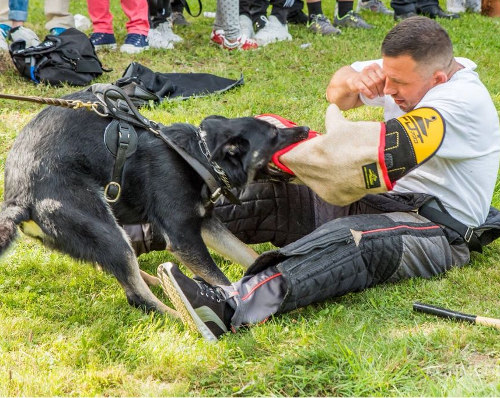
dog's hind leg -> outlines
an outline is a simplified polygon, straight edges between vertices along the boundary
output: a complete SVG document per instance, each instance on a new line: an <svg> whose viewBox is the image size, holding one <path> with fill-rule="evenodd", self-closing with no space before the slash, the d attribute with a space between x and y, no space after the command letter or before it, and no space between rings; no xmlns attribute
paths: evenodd
<svg viewBox="0 0 500 398"><path fill-rule="evenodd" d="M202 237L206 245L224 257L232 261L241 265L247 270L259 255L253 249L244 243L231 233L223 223L216 217L213 216L204 219L202 226Z"/></svg>
<svg viewBox="0 0 500 398"><path fill-rule="evenodd" d="M177 316L176 312L159 300L151 291L141 276L137 259L124 231L116 222L108 207L96 198L86 198L88 203L82 204L85 194L81 192L80 199L73 196L72 200L78 200L79 203L69 203L66 199L63 207L61 202L51 199L47 199L39 201L33 214L33 219L44 233L43 242L49 246L68 254L74 258L99 264L106 271L114 275L124 289L128 302L132 305L147 311L152 310Z"/></svg>

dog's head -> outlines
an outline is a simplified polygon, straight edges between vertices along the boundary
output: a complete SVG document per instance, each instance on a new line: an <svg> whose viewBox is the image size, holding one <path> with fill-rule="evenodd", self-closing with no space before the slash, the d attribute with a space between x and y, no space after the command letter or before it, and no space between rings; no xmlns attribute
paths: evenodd
<svg viewBox="0 0 500 398"><path fill-rule="evenodd" d="M251 117L246 117L230 119L219 116L209 116L202 121L200 128L204 133L211 155L211 159L219 164L226 173L233 187L240 187L258 178L285 178L285 173L270 167L271 160L274 153L292 144L307 138L309 129L308 127L279 128L268 122Z"/></svg>

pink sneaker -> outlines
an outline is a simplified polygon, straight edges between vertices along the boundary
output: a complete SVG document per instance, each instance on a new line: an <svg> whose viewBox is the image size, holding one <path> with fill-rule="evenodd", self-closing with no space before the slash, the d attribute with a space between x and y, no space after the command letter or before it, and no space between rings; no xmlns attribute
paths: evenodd
<svg viewBox="0 0 500 398"><path fill-rule="evenodd" d="M240 35L238 38L233 41L228 40L225 36L223 30L212 30L210 40L219 46L224 49L231 50L237 49L244 50L248 50L257 49L258 45L256 41Z"/></svg>

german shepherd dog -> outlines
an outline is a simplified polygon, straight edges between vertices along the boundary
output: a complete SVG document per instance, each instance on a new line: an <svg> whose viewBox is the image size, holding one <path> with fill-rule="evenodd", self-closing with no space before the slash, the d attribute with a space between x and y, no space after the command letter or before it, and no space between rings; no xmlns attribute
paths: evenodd
<svg viewBox="0 0 500 398"><path fill-rule="evenodd" d="M0 214L0 256L16 238L18 224L24 233L38 238L46 245L78 259L96 263L115 276L125 291L129 303L142 309L174 313L153 295L148 286L155 283L156 278L140 271L137 259L121 224L150 223L163 234L169 250L196 275L210 283L229 284L228 280L211 258L207 246L245 266L249 266L256 256L255 252L232 235L204 204L202 193L204 182L197 172L175 151L151 132L137 126L138 144L136 152L126 160L123 172L121 196L116 203L108 203L104 196L104 188L111 180L115 159L104 143L103 134L111 119L83 109L75 110L49 106L32 119L20 133L15 141L6 161L4 200ZM212 160L224 170L231 185L236 188L241 187L260 176L269 176L268 164L276 151L307 137L308 127L279 128L267 122L251 117L230 119L211 115L201 122L200 128L205 134L206 143L211 155L210 161L202 154L194 125L177 123L161 128L173 141L215 174L209 165ZM94 94L80 91L65 98L86 101L96 101Z"/></svg>

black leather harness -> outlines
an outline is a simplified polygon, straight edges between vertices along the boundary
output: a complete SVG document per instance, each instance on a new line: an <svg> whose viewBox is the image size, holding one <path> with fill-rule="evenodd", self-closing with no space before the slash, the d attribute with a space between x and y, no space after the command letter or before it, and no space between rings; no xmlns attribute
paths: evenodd
<svg viewBox="0 0 500 398"><path fill-rule="evenodd" d="M114 120L105 128L104 140L108 149L115 158L115 162L111 181L106 186L104 192L106 200L110 203L116 203L120 199L124 165L127 158L134 154L137 148L138 137L133 125L146 129L161 139L181 156L200 176L205 183L205 188L202 192L205 207L211 207L223 195L234 204L241 204L240 200L231 192L232 186L224 170L215 162L211 158L210 151L204 137L204 133L199 129L195 129L201 153L205 156L214 173L212 174L203 164L182 148L181 148L164 132L163 125L150 120L140 114L131 100L124 91L113 85L97 85L91 86L91 90L101 102L105 110L97 113L102 116L111 116Z"/></svg>

